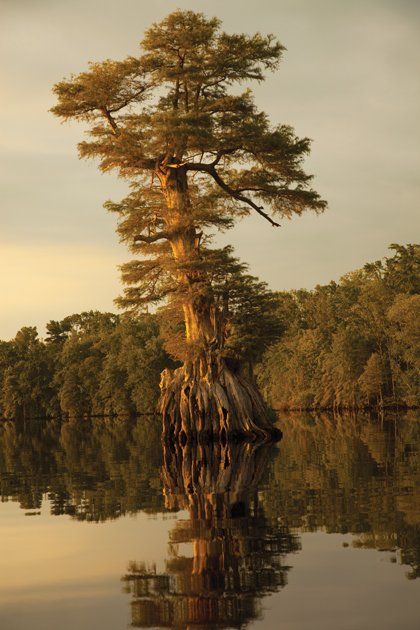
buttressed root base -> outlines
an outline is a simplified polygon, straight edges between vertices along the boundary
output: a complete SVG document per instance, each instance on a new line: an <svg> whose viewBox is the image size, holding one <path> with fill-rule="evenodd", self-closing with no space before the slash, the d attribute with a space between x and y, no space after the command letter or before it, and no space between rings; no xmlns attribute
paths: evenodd
<svg viewBox="0 0 420 630"><path fill-rule="evenodd" d="M208 373L204 376L193 374L184 366L172 371L167 369L162 373L159 409L163 417L163 439L183 443L190 441L219 441L223 443L230 441L275 441L280 439L282 435L281 431L273 425L269 418L268 410L256 386L247 379L224 367L220 373L215 377Z"/></svg>

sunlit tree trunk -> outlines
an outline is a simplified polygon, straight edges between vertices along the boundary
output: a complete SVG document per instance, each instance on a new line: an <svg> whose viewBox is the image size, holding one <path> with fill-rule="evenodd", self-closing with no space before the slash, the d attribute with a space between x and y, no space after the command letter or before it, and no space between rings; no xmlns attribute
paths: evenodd
<svg viewBox="0 0 420 630"><path fill-rule="evenodd" d="M184 441L197 438L226 440L233 439L267 439L280 436L269 420L266 406L255 384L240 366L229 366L223 356L224 330L223 315L216 306L210 282L204 272L197 270L200 254L199 236L191 219L191 209L186 170L181 166L159 174L167 205L166 226L171 233L170 242L173 257L178 266L178 275L188 352L184 365L175 371L166 370L162 373L160 408L163 415L163 431L165 436L172 439Z"/></svg>

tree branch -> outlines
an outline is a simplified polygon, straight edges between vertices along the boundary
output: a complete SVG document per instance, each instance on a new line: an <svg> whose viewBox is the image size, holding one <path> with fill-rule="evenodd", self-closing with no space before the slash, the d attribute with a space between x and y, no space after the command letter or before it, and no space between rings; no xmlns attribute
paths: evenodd
<svg viewBox="0 0 420 630"><path fill-rule="evenodd" d="M148 236L140 234L141 235L136 235L133 240L136 242L138 241L150 244L154 243L159 240L164 239L168 239L171 235L171 233L166 231L161 231L161 232Z"/></svg>
<svg viewBox="0 0 420 630"><path fill-rule="evenodd" d="M100 109L107 120L112 129L114 135L119 135L119 130L117 124L114 119L109 110L105 107L104 107Z"/></svg>
<svg viewBox="0 0 420 630"><path fill-rule="evenodd" d="M221 188L232 197L252 207L255 211L266 219L273 227L280 227L280 224L274 221L263 209L263 207L259 206L248 197L244 196L237 190L230 187L220 176L216 170L214 165L218 163L219 153L213 163L189 163L185 164L186 170L201 171L207 172L210 176L211 175L220 188Z"/></svg>
<svg viewBox="0 0 420 630"><path fill-rule="evenodd" d="M201 171L205 171L210 173L210 169L215 166L219 163L223 156L234 153L236 151L242 149L242 147L237 147L218 151L214 160L210 163L194 162L187 161L175 163L169 163L165 164L166 167L175 169L177 168L186 167L186 170ZM189 160L195 157L194 154L193 156L189 156Z"/></svg>
<svg viewBox="0 0 420 630"><path fill-rule="evenodd" d="M119 105L109 109L108 111L111 113L115 113L126 107L131 103L139 96L145 92L149 89L150 85L146 85L142 87L138 90L134 92L133 93L133 94L129 96Z"/></svg>

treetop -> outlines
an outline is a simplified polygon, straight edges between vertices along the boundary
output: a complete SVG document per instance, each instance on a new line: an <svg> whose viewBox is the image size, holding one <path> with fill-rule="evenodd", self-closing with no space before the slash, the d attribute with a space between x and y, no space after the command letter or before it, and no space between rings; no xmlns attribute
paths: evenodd
<svg viewBox="0 0 420 630"><path fill-rule="evenodd" d="M108 60L91 63L86 71L58 82L53 89L58 101L51 111L64 120L74 119L88 122L90 139L79 144L80 156L99 158L101 170L116 169L121 176L142 182L153 173L181 168L192 175L197 186L210 187L222 206L228 199L232 210L240 208L245 213L256 211L274 225L279 225L263 208L268 207L275 215L289 217L309 209L322 212L326 204L309 186L310 178L304 171L301 163L310 150L310 139L298 138L289 125L272 126L267 115L257 109L250 88L240 88L244 83L264 80L266 71L275 71L285 49L273 35L228 34L222 31L220 19L207 17L202 13L178 10L172 13L159 23L153 24L146 32L140 46L140 55L120 61Z"/></svg>

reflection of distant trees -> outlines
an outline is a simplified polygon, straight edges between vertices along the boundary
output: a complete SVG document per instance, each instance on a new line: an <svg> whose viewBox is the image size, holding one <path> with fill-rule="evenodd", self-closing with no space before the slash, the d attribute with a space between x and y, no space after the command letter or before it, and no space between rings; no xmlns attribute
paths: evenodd
<svg viewBox="0 0 420 630"><path fill-rule="evenodd" d="M185 628L191 624L195 627L239 627L260 615L260 598L285 586L288 567L284 563L285 555L299 549L298 539L276 521L267 518L258 497L258 484L267 468L268 447L248 445L205 445L164 447L164 460L162 471L166 507L170 509L184 509L188 511L188 520L178 520L170 535L169 554L165 572L160 574L140 564L132 564L124 578L128 592L132 594L132 624L136 627L160 627ZM187 542L191 547L191 554L185 555L181 552Z"/></svg>
<svg viewBox="0 0 420 630"><path fill-rule="evenodd" d="M354 545L385 550L400 550L401 562L412 566L410 576L420 576L420 510L419 481L420 465L418 447L420 443L420 425L415 416L390 417L380 422L368 417L362 417L319 415L316 420L310 415L295 414L284 420L284 438L280 445L280 453L275 461L265 496L268 513L282 516L288 526L314 532L322 526L328 532L357 534Z"/></svg>
<svg viewBox="0 0 420 630"><path fill-rule="evenodd" d="M420 574L420 533L419 460L420 424L409 416L377 422L369 418L318 416L290 415L282 421L285 436L278 447L278 455L266 465L266 477L260 493L266 519L280 518L285 527L314 531L322 527L329 532L354 533L357 537L354 544L380 549L395 549L402 562L411 566L411 577ZM160 469L162 461L159 420L142 416L139 420L106 419L59 422L4 423L0 425L0 498L16 500L25 511L38 510L44 499L48 497L53 514L68 514L80 520L97 521L113 518L140 510L159 511L165 509L161 488ZM201 457L189 459L188 451L183 453L181 478L174 472L178 470L177 453L165 451L165 479L167 508L171 508L169 497L189 497L189 486L202 481L194 462L206 461L206 470L218 465L217 457L226 463L226 454L222 448L215 460L204 449ZM184 484L169 491L171 479ZM218 476L219 485L228 477ZM213 509L208 501L202 509ZM225 475L234 469L227 466Z"/></svg>
<svg viewBox="0 0 420 630"><path fill-rule="evenodd" d="M80 520L98 521L118 517L126 513L133 513L141 510L162 510L159 473L162 454L159 440L160 424L156 419L143 417L138 422L121 419L71 421L62 423L58 421L34 422L24 424L6 423L0 427L0 491L2 499L9 498L19 502L23 509L40 508L43 498L49 498L52 514L69 514Z"/></svg>

